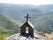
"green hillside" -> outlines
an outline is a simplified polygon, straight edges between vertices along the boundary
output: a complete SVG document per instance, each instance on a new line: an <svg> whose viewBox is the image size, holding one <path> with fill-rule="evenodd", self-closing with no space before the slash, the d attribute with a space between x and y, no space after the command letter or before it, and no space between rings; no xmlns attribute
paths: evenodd
<svg viewBox="0 0 53 40"><path fill-rule="evenodd" d="M0 33L3 32L14 31L14 33L17 29L17 33L18 32L20 24L18 21L18 23L14 20L10 19L10 18L0 14Z"/></svg>
<svg viewBox="0 0 53 40"><path fill-rule="evenodd" d="M53 14L47 14L37 17L37 19L35 21L35 29L37 29L37 30L45 33L49 33L53 32Z"/></svg>

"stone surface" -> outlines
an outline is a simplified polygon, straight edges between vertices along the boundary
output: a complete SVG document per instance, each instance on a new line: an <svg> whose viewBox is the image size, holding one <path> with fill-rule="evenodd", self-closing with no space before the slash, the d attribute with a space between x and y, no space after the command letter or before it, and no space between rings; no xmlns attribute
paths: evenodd
<svg viewBox="0 0 53 40"><path fill-rule="evenodd" d="M36 33L34 34L34 38L29 37L31 36L28 37L20 36L20 32L19 34L15 34L10 36L4 39L7 40L50 40L46 38L41 35L40 35Z"/></svg>

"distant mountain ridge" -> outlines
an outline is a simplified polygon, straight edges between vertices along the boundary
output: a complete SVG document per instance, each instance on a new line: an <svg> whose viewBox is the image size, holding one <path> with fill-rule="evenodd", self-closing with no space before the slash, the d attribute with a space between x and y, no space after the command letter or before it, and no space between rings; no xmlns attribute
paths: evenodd
<svg viewBox="0 0 53 40"><path fill-rule="evenodd" d="M52 12L53 14L53 6L52 8L53 4L51 5L39 5L41 6L30 5L18 4L5 4L1 3L0 6L0 13L8 16L11 18L15 19L16 20L20 20L22 22L24 18L20 18L22 17L28 13L29 14L31 15L29 16L35 16L36 17L38 15L51 13Z"/></svg>
<svg viewBox="0 0 53 40"><path fill-rule="evenodd" d="M35 26L35 29L37 29L39 31L40 30L41 32L47 32L47 33L51 33L52 32L53 24L51 24L52 27L51 27L51 29L50 29L50 26L48 27L47 25L48 25L48 23L47 22L49 22L49 25L51 21L53 22L52 20L53 18L52 17L53 17L53 4L50 4L50 5L39 5L39 6L36 5L36 6L35 5L24 5L24 4L4 4L2 3L0 4L0 14L5 15L15 20L18 22L19 21L23 23L25 22L25 19L24 16L26 16L26 15L28 12L29 16L31 16L31 18L29 19L30 22L32 22L33 25ZM40 30L40 29L45 28L44 30ZM49 18L50 18L51 20L50 20L50 22L49 22ZM39 24L39 20L40 20L40 24ZM45 20L45 23L43 22ZM45 25L45 23L47 24ZM38 25L36 25L37 23ZM52 16L50 17L50 16ZM41 24L41 23L43 23ZM39 28L39 27L41 27ZM46 16L46 17L45 17ZM48 17L49 17L49 18ZM51 19L52 18L52 19ZM47 27L46 26L47 26Z"/></svg>

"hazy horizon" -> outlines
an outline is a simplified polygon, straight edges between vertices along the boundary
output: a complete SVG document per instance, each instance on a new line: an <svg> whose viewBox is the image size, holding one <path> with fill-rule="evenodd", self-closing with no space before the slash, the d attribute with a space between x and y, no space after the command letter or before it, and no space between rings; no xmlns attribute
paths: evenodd
<svg viewBox="0 0 53 40"><path fill-rule="evenodd" d="M0 3L4 3L11 4L24 4L35 5L44 5L53 4L53 0L0 0Z"/></svg>

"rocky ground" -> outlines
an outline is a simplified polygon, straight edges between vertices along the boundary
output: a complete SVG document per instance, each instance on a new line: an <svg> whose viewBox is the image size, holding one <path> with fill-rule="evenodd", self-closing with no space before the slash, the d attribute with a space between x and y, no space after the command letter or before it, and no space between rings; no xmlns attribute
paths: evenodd
<svg viewBox="0 0 53 40"><path fill-rule="evenodd" d="M45 37L43 37L43 36L36 33L34 34L34 38L29 37L31 36L28 37L20 36L20 32L19 34L15 34L10 36L4 39L7 40L50 40Z"/></svg>

